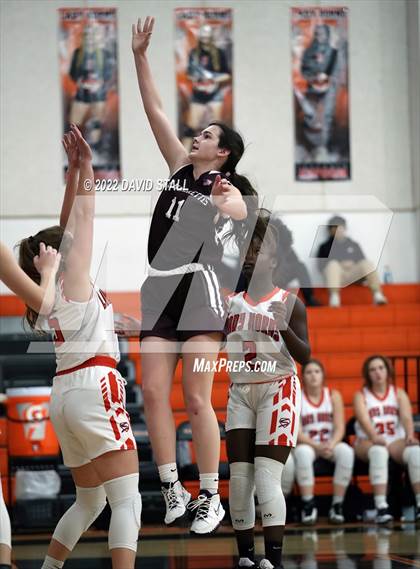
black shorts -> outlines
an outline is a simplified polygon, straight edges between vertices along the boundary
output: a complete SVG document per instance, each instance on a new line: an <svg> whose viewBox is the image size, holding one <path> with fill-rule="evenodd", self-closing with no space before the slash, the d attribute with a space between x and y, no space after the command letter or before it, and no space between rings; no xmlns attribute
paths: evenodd
<svg viewBox="0 0 420 569"><path fill-rule="evenodd" d="M209 267L204 270L200 270L182 275L148 277L141 287L141 312L142 318L140 340L148 336L154 336L183 342L194 336L215 332L223 333L226 316L217 277L213 269Z"/></svg>

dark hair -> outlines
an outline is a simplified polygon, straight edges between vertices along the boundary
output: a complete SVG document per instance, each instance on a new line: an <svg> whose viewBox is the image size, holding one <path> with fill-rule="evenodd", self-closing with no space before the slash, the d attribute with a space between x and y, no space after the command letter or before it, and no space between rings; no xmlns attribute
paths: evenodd
<svg viewBox="0 0 420 569"><path fill-rule="evenodd" d="M362 369L362 374L365 382L365 386L372 390L372 382L369 371L369 367L373 360L380 359L383 363L387 370L387 383L393 382L395 378L395 374L393 366L390 360L386 357L382 355L373 355L368 357L363 364Z"/></svg>
<svg viewBox="0 0 420 569"><path fill-rule="evenodd" d="M229 155L224 163L221 167L221 172L224 173L231 183L240 190L241 194L248 197L246 201L248 212L247 219L241 221L231 220L233 225L233 230L229 234L230 238L233 234L238 241L242 241L247 233L247 226L249 222L253 226L255 221L255 217L258 216L258 194L247 177L236 173L236 167L244 152L245 148L244 142L242 137L237 131L220 121L211 121L208 126L217 126L221 131L218 144L219 148L224 148L230 151Z"/></svg>
<svg viewBox="0 0 420 569"><path fill-rule="evenodd" d="M256 217L252 225L248 224L244 242L238 244L241 257L245 256L254 247L268 241L269 245L272 249L273 257L277 260L278 237L276 228L270 223L270 211L264 208L260 208L255 213ZM250 236L251 229L252 231Z"/></svg>
<svg viewBox="0 0 420 569"><path fill-rule="evenodd" d="M309 365L314 364L318 366L321 370L324 378L325 378L325 369L323 364L318 359L312 358L311 358L304 364L303 364L301 372L303 377L304 374L306 369Z"/></svg>
<svg viewBox="0 0 420 569"><path fill-rule="evenodd" d="M34 236L22 239L17 245L19 252L19 264L22 269L33 281L39 285L41 281L41 276L35 267L33 260L35 256L39 255L40 243L43 242L46 246L50 246L60 252L62 256L58 274L64 270L65 266L65 256L71 245L71 238L69 234L65 232L63 228L59 226L53 226L40 231ZM31 328L34 329L39 315L35 310L28 306L26 306L25 318Z"/></svg>
<svg viewBox="0 0 420 569"><path fill-rule="evenodd" d="M328 225L331 226L341 226L346 227L346 221L342 216L338 215L334 215L328 222Z"/></svg>

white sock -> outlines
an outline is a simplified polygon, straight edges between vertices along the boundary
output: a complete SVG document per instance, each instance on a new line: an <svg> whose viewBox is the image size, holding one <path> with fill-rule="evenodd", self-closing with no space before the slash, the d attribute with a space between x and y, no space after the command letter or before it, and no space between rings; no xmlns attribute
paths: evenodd
<svg viewBox="0 0 420 569"><path fill-rule="evenodd" d="M338 496L334 495L333 497L332 504L342 504L344 500L344 496Z"/></svg>
<svg viewBox="0 0 420 569"><path fill-rule="evenodd" d="M375 495L374 497L374 501L376 509L388 508L388 505L385 495Z"/></svg>
<svg viewBox="0 0 420 569"><path fill-rule="evenodd" d="M47 555L41 568L42 569L62 569L64 565L64 561L60 561L53 558Z"/></svg>
<svg viewBox="0 0 420 569"><path fill-rule="evenodd" d="M302 500L303 502L307 502L311 501L314 497L314 495L305 495L307 496L302 496Z"/></svg>
<svg viewBox="0 0 420 569"><path fill-rule="evenodd" d="M200 490L207 490L214 494L218 492L219 477L219 473L204 473L199 475L200 483Z"/></svg>
<svg viewBox="0 0 420 569"><path fill-rule="evenodd" d="M420 493L415 495L417 508L420 508Z"/></svg>
<svg viewBox="0 0 420 569"><path fill-rule="evenodd" d="M170 463L159 466L158 467L159 476L162 483L175 483L178 479L178 474L177 467L176 463Z"/></svg>

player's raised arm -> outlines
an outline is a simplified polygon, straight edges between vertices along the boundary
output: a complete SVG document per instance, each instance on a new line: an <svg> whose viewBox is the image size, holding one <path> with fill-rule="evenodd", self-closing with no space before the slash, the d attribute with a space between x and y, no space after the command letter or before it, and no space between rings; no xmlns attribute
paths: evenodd
<svg viewBox="0 0 420 569"><path fill-rule="evenodd" d="M90 298L92 289L89 275L92 252L95 205L94 174L93 174L91 149L76 126L72 124L70 137L77 145L79 153L80 169L77 191L69 218L70 226L74 228L72 247L67 255L64 282L64 289L66 296L75 301L84 302Z"/></svg>
<svg viewBox="0 0 420 569"><path fill-rule="evenodd" d="M68 158L68 168L66 180L66 187L60 217L60 226L73 234L74 229L69 222L70 216L77 190L79 177L80 167L79 149L78 148L75 136L71 136L71 133L67 133L63 136L62 143Z"/></svg>
<svg viewBox="0 0 420 569"><path fill-rule="evenodd" d="M53 247L46 247L44 243L40 243L40 252L34 259L34 264L41 277L39 286L19 267L12 253L4 244L0 242L0 279L18 296L31 308L39 314L49 314L54 303L55 293L55 277L61 260L61 256Z"/></svg>
<svg viewBox="0 0 420 569"><path fill-rule="evenodd" d="M186 150L178 138L163 109L163 106L155 84L146 54L153 31L154 21L154 17L147 17L143 25L140 18L137 24L132 24L132 47L136 68L140 92L144 108L155 138L162 154L169 168L171 174L180 167L188 162L188 155Z"/></svg>

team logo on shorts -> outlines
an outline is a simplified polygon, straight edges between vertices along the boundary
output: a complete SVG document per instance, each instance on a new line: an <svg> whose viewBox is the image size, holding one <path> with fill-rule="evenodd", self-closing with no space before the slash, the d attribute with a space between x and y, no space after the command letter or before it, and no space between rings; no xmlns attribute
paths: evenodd
<svg viewBox="0 0 420 569"><path fill-rule="evenodd" d="M279 427L283 429L287 428L290 424L290 422L291 422L289 418L280 418L279 423Z"/></svg>
<svg viewBox="0 0 420 569"><path fill-rule="evenodd" d="M128 432L130 427L128 422L123 422L119 425L121 430L124 434L124 432Z"/></svg>

